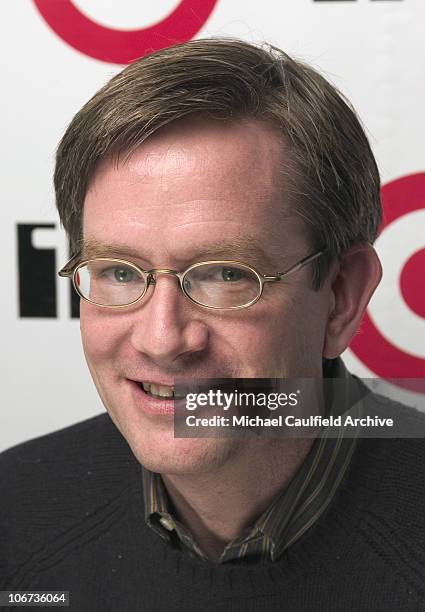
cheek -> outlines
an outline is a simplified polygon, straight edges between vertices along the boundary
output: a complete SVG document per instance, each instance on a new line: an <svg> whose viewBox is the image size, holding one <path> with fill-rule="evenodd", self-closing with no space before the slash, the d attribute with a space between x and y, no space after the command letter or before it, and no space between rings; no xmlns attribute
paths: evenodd
<svg viewBox="0 0 425 612"><path fill-rule="evenodd" d="M287 295L283 301L281 295L271 295L269 299L265 299L256 311L252 311L244 321L236 322L226 335L234 356L240 357L241 368L246 375L265 376L276 376L295 375L295 372L313 372L321 363L323 326L320 302L317 295Z"/></svg>
<svg viewBox="0 0 425 612"><path fill-rule="evenodd" d="M280 360L282 353L282 347L289 344L291 326L286 325L286 318L282 313L282 309L271 309L259 304L259 308L245 311L243 318L241 314L232 321L221 321L211 338L217 338L218 351L222 352L227 347L226 352L238 370L241 376L256 376L260 369L262 375L266 376L274 363Z"/></svg>
<svg viewBox="0 0 425 612"><path fill-rule="evenodd" d="M106 311L101 311L89 304L81 304L80 313L80 326L83 346L86 356L93 362L101 361L109 358L115 353L117 345L122 337L122 326L118 325L118 319Z"/></svg>

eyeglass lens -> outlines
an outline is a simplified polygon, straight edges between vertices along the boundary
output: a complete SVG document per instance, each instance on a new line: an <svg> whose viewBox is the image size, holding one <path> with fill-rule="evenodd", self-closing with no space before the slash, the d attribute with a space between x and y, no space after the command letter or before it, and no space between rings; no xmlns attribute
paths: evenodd
<svg viewBox="0 0 425 612"><path fill-rule="evenodd" d="M255 273L247 267L239 264L210 264L199 264L187 271L183 278L183 290L192 300L201 305L218 308L228 308L246 305L256 299L261 291L261 282ZM92 260L77 269L74 281L80 294L85 298L97 304L107 306L122 306L136 301L144 292L146 288L146 279L137 268L131 265L111 260Z"/></svg>

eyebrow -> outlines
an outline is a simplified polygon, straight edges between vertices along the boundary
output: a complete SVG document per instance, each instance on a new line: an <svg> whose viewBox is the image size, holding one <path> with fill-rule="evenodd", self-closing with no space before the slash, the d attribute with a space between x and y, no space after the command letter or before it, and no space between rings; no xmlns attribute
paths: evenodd
<svg viewBox="0 0 425 612"><path fill-rule="evenodd" d="M207 244L198 247L190 251L188 255L175 258L183 264L189 264L208 258L212 259L221 258L239 260L248 263L251 261L268 266L275 266L270 256L266 254L257 238L252 236L246 236L232 240L224 240L219 243ZM81 253L84 259L89 259L99 257L109 257L137 259L152 263L149 254L130 247L128 245L112 244L105 244L94 239L89 239L83 242Z"/></svg>

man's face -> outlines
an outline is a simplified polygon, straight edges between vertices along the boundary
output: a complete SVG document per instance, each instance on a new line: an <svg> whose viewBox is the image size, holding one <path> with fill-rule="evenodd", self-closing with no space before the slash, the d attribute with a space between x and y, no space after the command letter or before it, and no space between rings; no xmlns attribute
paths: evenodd
<svg viewBox="0 0 425 612"><path fill-rule="evenodd" d="M320 376L329 296L328 287L316 293L310 287L310 270L307 266L281 282L266 284L262 298L255 305L243 310L208 310L191 303L182 293L176 277L159 274L141 304L118 310L97 307L83 301L81 305L81 329L86 358L97 388L108 411L140 462L153 471L164 473L201 473L220 468L242 451L240 443L228 438L174 439L172 417L158 400L151 400L141 387L141 381L172 385L175 378L274 377ZM181 270L198 261L214 259L235 259L251 265L264 274L274 274L285 269L312 252L302 224L285 203L282 166L285 162L284 150L273 128L255 120L231 124L197 119L178 123L154 135L123 164L106 159L98 169L85 199L83 226L84 240L116 247L115 256L132 261L145 269L162 268Z"/></svg>

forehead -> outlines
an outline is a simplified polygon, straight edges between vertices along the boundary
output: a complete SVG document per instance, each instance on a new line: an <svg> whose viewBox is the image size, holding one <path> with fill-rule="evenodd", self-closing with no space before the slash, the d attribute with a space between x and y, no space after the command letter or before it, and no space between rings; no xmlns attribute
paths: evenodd
<svg viewBox="0 0 425 612"><path fill-rule="evenodd" d="M251 235L260 241L268 242L272 250L281 247L283 229L285 234L293 231L296 220L285 205L282 167L285 162L284 146L273 126L255 120L236 122L207 121L199 118L179 122L155 134L125 160L106 159L98 168L86 196L83 225L84 239L133 247L139 245L144 254L151 256L153 250L158 257L178 255L177 251L206 247L209 242L216 244L221 240L239 242L244 235Z"/></svg>

